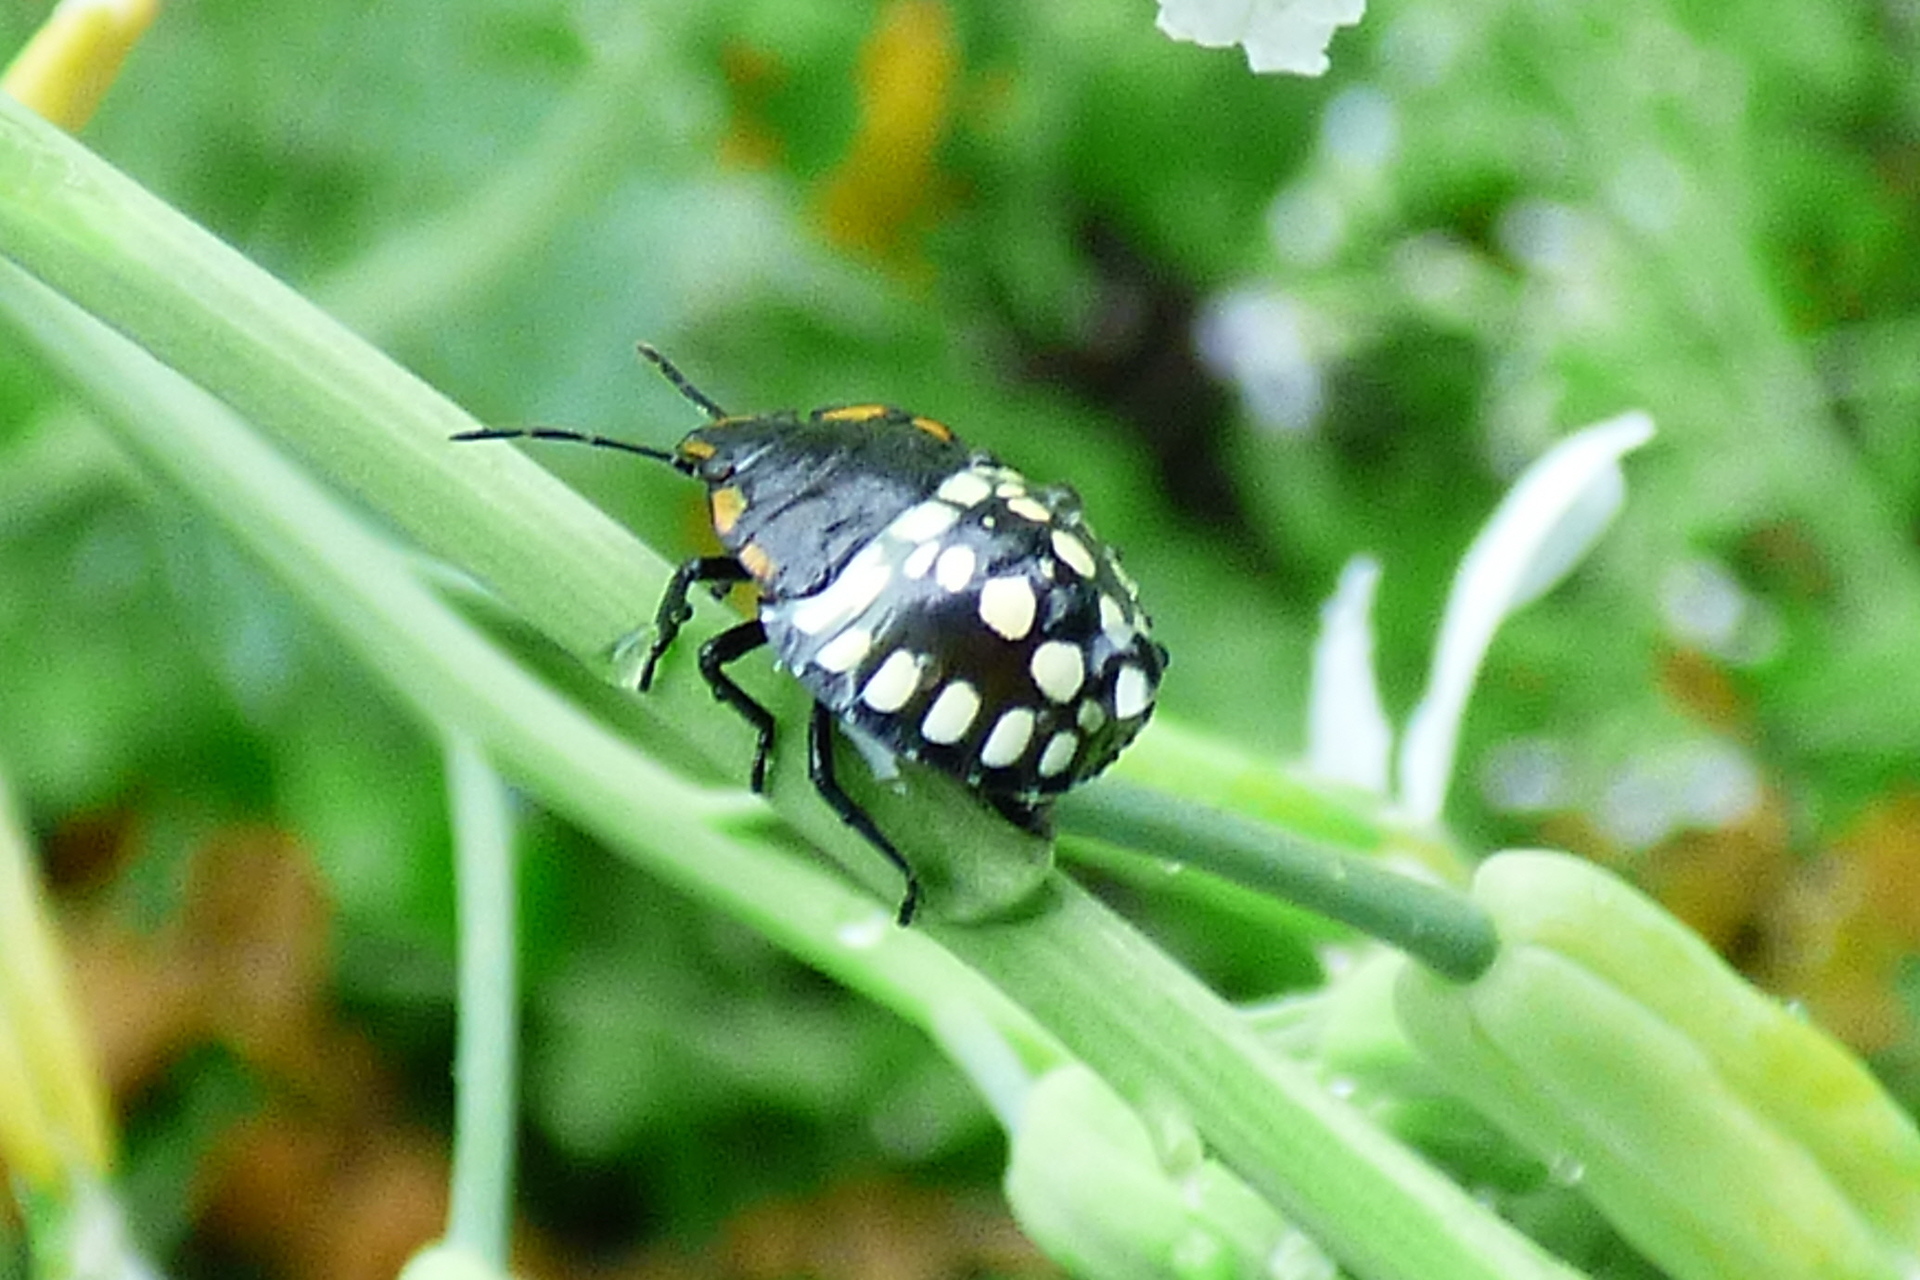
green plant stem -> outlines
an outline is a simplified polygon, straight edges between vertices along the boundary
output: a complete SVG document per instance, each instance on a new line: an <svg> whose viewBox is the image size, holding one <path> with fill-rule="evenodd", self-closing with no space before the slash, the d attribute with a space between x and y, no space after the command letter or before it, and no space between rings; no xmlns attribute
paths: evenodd
<svg viewBox="0 0 1920 1280"><path fill-rule="evenodd" d="M413 579L402 559L262 440L58 298L13 271L0 273L0 305L115 421L129 447L257 553L351 648L430 721L470 735L501 767L605 841L927 1028L953 1026L952 1006L979 1010L1029 1065L1060 1060L1063 1042L1133 1098L1177 1105L1243 1176L1361 1276L1392 1280L1508 1280L1573 1274L1256 1040L1239 1016L1124 923L1058 876L1027 919L974 928L948 920L910 931L884 927L883 909L815 866L718 833L700 819L738 807L690 787L523 670ZM659 577L663 566L524 461L503 450L484 459L444 447L458 412L71 142L0 104L0 250L247 412L317 471L438 552L483 576L528 618L536 620L573 651L598 661L631 617L633 593L607 598L607 584ZM743 736L691 690L641 700L662 731L740 759ZM772 797L783 813L837 847L849 839L789 782ZM978 810L958 795L912 798L923 828ZM580 525L598 531L585 543L554 532ZM797 724L792 695L774 707Z"/></svg>
<svg viewBox="0 0 1920 1280"><path fill-rule="evenodd" d="M516 968L516 899L510 801L505 787L473 742L458 734L448 736L446 755L458 902L458 1023L455 1055L456 1109L447 1239L505 1272L508 1258L517 1113L518 986Z"/></svg>
<svg viewBox="0 0 1920 1280"><path fill-rule="evenodd" d="M1065 890L1043 921L972 926L951 943L972 965L1020 997L1029 1010L1129 1098L1175 1099L1224 1161L1359 1277L1572 1276L1573 1272L1544 1254L1344 1104L1335 1104L1316 1078L1267 1051L1244 1020L1111 912L1080 890Z"/></svg>
<svg viewBox="0 0 1920 1280"><path fill-rule="evenodd" d="M713 824L735 822L742 806L737 793L710 791L688 784L538 680L413 577L406 554L368 529L220 406L12 267L0 263L0 312L102 408L126 444L151 470L213 517L287 583L370 669L388 682L428 725L465 734L510 775L563 806L583 826L708 902L740 917L804 959L921 1026L933 1027L945 1002L975 1006L1031 1067L1046 1067L1064 1058L1057 1041L916 930L866 929L887 912L869 896L819 868L718 833Z"/></svg>
<svg viewBox="0 0 1920 1280"><path fill-rule="evenodd" d="M315 307L20 107L0 100L0 192L0 251L194 378L319 473L375 509L428 551L462 567L493 589L507 606L609 680L618 675L615 653L665 584L668 565L511 448L449 447L447 436L476 425L452 404L388 361L368 359L366 347ZM922 833L914 862L938 891L950 863L975 868L948 909L984 914L1024 893L1037 850L1007 824L990 821L959 784L920 769L907 804L883 789L862 797L884 827L895 817ZM706 688L686 670L686 651L731 619L703 598L696 618L647 699L635 699L626 722L678 758L696 757L737 778L750 751L748 730L733 717L713 715ZM821 803L808 784L803 734L777 735L768 798L795 828L886 897L898 896L898 877L876 852ZM784 680L754 691L782 723L797 724L808 703L798 685Z"/></svg>
<svg viewBox="0 0 1920 1280"><path fill-rule="evenodd" d="M415 377L374 353L329 316L19 105L0 95L0 252L195 381L308 466L374 510L427 551L463 568L605 680L622 676L616 655L666 583L670 565L511 447L450 446L449 436L481 425ZM624 723L678 758L700 757L730 778L742 775L751 750L751 733L736 717L714 715L708 690L691 672L691 652L700 639L738 617L697 592L695 617L647 698L634 700ZM779 734L770 767L769 800L798 831L887 898L899 895L896 870L819 800L808 783L803 733ZM920 826L932 837L954 832L989 852L981 861L1016 867L1031 861L1033 842L1003 823L989 822L960 786L920 771L912 804L939 817ZM755 693L783 723L798 723L807 701L796 683L783 680ZM883 791L871 807L884 825L894 799Z"/></svg>
<svg viewBox="0 0 1920 1280"><path fill-rule="evenodd" d="M1095 838L1200 869L1336 919L1402 949L1434 971L1457 981L1471 981L1490 966L1500 944L1488 914L1463 893L1413 878L1371 859L1351 856L1277 828L1128 783L1106 780L1062 797L1055 810L1062 830Z"/></svg>
<svg viewBox="0 0 1920 1280"><path fill-rule="evenodd" d="M1134 1098L1171 1101L1245 1178L1361 1276L1398 1280L1516 1280L1572 1274L1323 1089L1304 1071L1269 1054L1232 1010L1110 912L1056 875L1047 906L1021 922L975 928L945 921L909 931L888 927L870 900L815 867L724 838L699 821L703 797L529 675L413 579L404 560L228 414L17 272L0 270L0 307L111 414L128 445L262 557L353 649L433 722L453 725L577 822L662 875L756 926L780 944L936 1033L983 1017L1031 1068L1063 1060L1062 1043Z"/></svg>

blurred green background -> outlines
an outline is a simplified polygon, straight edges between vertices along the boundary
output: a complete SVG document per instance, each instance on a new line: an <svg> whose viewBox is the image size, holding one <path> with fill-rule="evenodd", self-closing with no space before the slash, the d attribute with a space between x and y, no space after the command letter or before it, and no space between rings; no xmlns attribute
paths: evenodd
<svg viewBox="0 0 1920 1280"><path fill-rule="evenodd" d="M204 0L167 9L85 137L91 146L349 322L487 422L569 426L666 446L693 421L632 355L646 338L733 411L884 399L940 418L1038 479L1072 481L1135 575L1172 659L1162 716L1266 756L1298 753L1316 609L1352 553L1381 558L1379 666L1393 712L1414 702L1453 565L1513 474L1565 430L1633 407L1652 413L1662 437L1630 462L1627 509L1590 564L1501 636L1469 718L1449 820L1468 849L1546 842L1596 857L1646 886L1753 975L1867 1054L1904 1098L1920 1097L1913 957L1920 944L1920 76L1920 14L1907 4L1628 0L1604 6L1386 3L1337 40L1326 79L1254 78L1239 55L1167 41L1144 0L863 3L300 5ZM0 343L0 759L35 823L126 1120L130 1193L142 1235L179 1275L385 1276L438 1222L452 1022L451 900L440 752L208 523L134 474L41 369ZM984 1109L920 1037L529 810L523 936L528 1005L523 1239L538 1274L947 1276L1045 1272L998 1208L999 1136ZM693 487L608 455L552 449L538 456L674 557L703 545ZM1110 886L1231 996L1253 999L1314 980L1311 965ZM45 7L5 0L0 51L23 42Z"/></svg>

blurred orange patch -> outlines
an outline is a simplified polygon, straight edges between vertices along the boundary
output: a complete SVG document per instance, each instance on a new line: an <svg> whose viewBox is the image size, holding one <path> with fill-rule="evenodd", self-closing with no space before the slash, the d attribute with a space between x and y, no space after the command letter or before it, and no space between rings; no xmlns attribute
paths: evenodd
<svg viewBox="0 0 1920 1280"><path fill-rule="evenodd" d="M1733 963L1744 969L1752 965L1766 914L1773 911L1794 870L1794 862L1785 802L1769 789L1753 811L1737 822L1710 831L1689 831L1671 838L1649 854L1636 877L1641 886Z"/></svg>
<svg viewBox="0 0 1920 1280"><path fill-rule="evenodd" d="M1692 718L1721 732L1745 735L1751 727L1752 710L1724 667L1699 651L1683 648L1664 654L1658 668L1660 687L1665 695Z"/></svg>
<svg viewBox="0 0 1920 1280"><path fill-rule="evenodd" d="M1901 966L1920 952L1920 794L1906 793L1878 801L1820 858L1802 870L1778 904L1772 922L1772 949L1764 978L1771 988L1804 1002L1815 1019L1852 1046L1869 1053L1911 1043L1916 1028L1894 985Z"/></svg>
<svg viewBox="0 0 1920 1280"><path fill-rule="evenodd" d="M77 996L89 1018L104 1070L120 1100L135 1099L204 1044L217 1043L244 1065L259 1097L253 1109L210 1137L179 1197L189 1202L196 1245L276 1280L390 1280L408 1257L444 1230L449 1170L445 1136L416 1118L407 1088L370 1037L339 1018L332 996L331 903L307 849L271 827L229 827L193 853L179 910L156 929L131 928L113 909L109 884L142 838L137 818L124 813L76 824L50 841L57 878L69 888L65 925ZM976 1275L1047 1276L1060 1274L1022 1236L997 1197L927 1190L882 1177L833 1181L815 1196L766 1200L735 1216L712 1245L694 1250L675 1240L645 1244L618 1257L586 1256L526 1222L514 1230L514 1273L549 1280L734 1280L809 1275L855 1280L953 1280Z"/></svg>
<svg viewBox="0 0 1920 1280"><path fill-rule="evenodd" d="M744 1280L776 1280L796 1276L829 1276L845 1280L936 1280L969 1275L1052 1276L1061 1273L1020 1234L998 1202L966 1203L944 1193L916 1189L892 1180L858 1179L837 1184L815 1198L768 1201L736 1217L728 1226L718 1251L718 1275Z"/></svg>
<svg viewBox="0 0 1920 1280"><path fill-rule="evenodd" d="M330 904L307 851L284 833L265 827L229 828L193 854L179 913L156 931L135 931L110 910L79 910L68 923L77 993L89 1016L104 1071L117 1097L135 1098L197 1046L217 1042L246 1065L266 1097L257 1111L218 1138L194 1177L200 1237L295 1280L372 1280L392 1276L415 1249L438 1235L445 1224L447 1167L443 1140L406 1119L403 1092L365 1036L336 1020L331 1001ZM118 831L125 842L138 838L130 823Z"/></svg>
<svg viewBox="0 0 1920 1280"><path fill-rule="evenodd" d="M816 216L831 243L903 266L908 264L913 234L929 222L942 202L943 183L937 168L937 153L950 122L960 59L952 17L940 0L894 0L884 6L862 52L858 74L859 124L849 152L825 180L816 203Z"/></svg>
<svg viewBox="0 0 1920 1280"><path fill-rule="evenodd" d="M735 107L721 142L721 158L726 164L749 169L769 168L781 160L785 149L779 134L764 121L764 102L780 87L785 77L781 66L772 55L739 42L730 42L722 52L722 73L732 91Z"/></svg>

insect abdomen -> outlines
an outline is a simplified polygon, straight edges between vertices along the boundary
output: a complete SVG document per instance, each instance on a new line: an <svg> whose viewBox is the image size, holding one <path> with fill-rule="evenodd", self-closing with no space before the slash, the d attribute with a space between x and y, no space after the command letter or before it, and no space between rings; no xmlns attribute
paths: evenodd
<svg viewBox="0 0 1920 1280"><path fill-rule="evenodd" d="M958 469L860 545L816 593L765 603L761 618L782 661L833 713L890 749L947 771L992 794L1029 797L1059 793L1098 772L1130 741L1149 716L1166 654L1149 636L1132 587L1107 549L1085 526L1070 490L1031 488L1020 475L985 459Z"/></svg>

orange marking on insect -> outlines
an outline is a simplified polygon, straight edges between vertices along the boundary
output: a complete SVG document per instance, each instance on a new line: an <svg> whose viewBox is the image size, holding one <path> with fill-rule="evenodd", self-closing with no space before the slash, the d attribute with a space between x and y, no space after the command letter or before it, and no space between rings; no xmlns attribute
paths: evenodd
<svg viewBox="0 0 1920 1280"><path fill-rule="evenodd" d="M821 410L817 416L823 421L838 422L862 422L885 416L891 411L888 406L880 404L861 404Z"/></svg>
<svg viewBox="0 0 1920 1280"><path fill-rule="evenodd" d="M718 450L711 442L701 439L688 439L680 445L678 451L683 457L697 461L702 461L712 458Z"/></svg>
<svg viewBox="0 0 1920 1280"><path fill-rule="evenodd" d="M953 432L944 424L933 419L919 416L915 416L911 420L912 425L943 443L951 443L954 439Z"/></svg>
<svg viewBox="0 0 1920 1280"><path fill-rule="evenodd" d="M710 497L710 510L715 531L724 537L732 532L740 516L746 509L747 501L743 492L737 487L729 486L713 491Z"/></svg>
<svg viewBox="0 0 1920 1280"><path fill-rule="evenodd" d="M737 557L755 579L762 582L770 582L778 568L771 558L758 543L749 541L737 553Z"/></svg>

